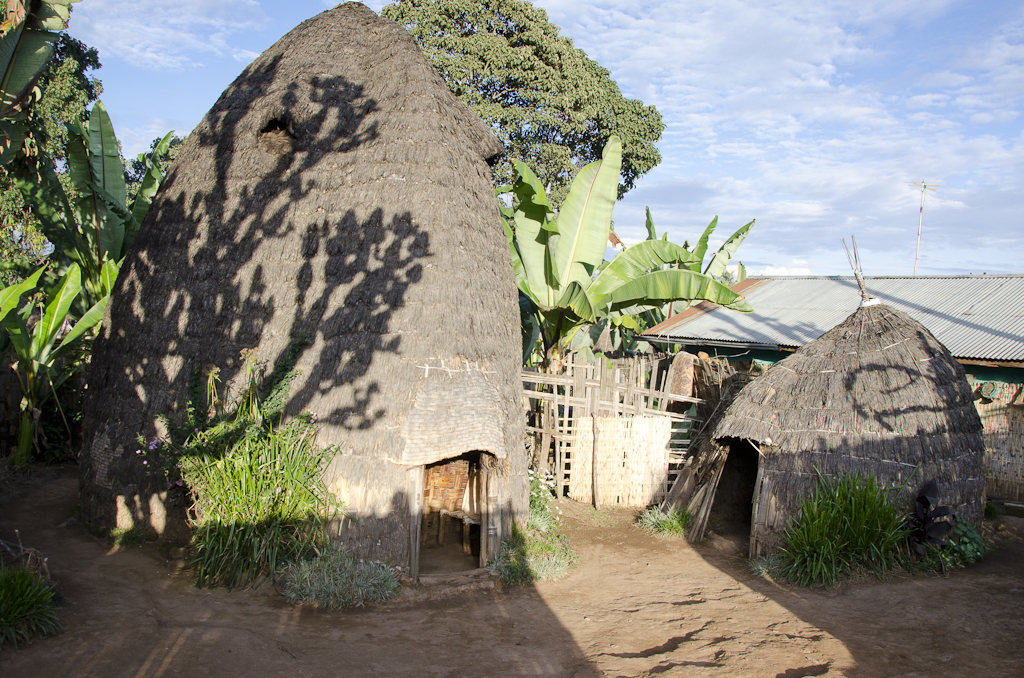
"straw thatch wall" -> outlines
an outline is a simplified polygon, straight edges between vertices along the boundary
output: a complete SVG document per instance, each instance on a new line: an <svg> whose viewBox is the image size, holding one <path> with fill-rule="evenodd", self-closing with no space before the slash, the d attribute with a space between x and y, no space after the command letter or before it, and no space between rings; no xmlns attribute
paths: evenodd
<svg viewBox="0 0 1024 678"><path fill-rule="evenodd" d="M250 349L269 366L283 359L298 337L310 341L298 357L299 378L292 383L286 412L314 411L321 425L320 442L340 448L327 479L359 520L350 524L356 556L401 564L410 558L408 534L418 517L423 465L476 450L488 453L494 495L503 510L499 533L507 533L512 519L526 512L528 493L519 382L519 318L514 277L499 220L488 165L502 147L470 109L455 98L404 29L353 2L322 13L296 27L245 69L191 134L168 175L122 269L94 353L87 403L82 501L85 518L95 526L113 525L118 496L135 508L132 520L146 522L152 500L165 498L130 453L137 437L163 434L158 415L182 416L191 380L209 365L219 366L230 404L243 386L241 351Z"/></svg>
<svg viewBox="0 0 1024 678"><path fill-rule="evenodd" d="M986 489L988 496L1019 502L1024 501L1024 385L1017 383L985 382L970 380L977 399L975 403L984 428ZM986 384L992 384L994 392L989 393L990 397L982 397L981 387Z"/></svg>
<svg viewBox="0 0 1024 678"><path fill-rule="evenodd" d="M881 304L863 306L839 325L775 365L740 392L713 433L720 459L724 463L731 439L754 442L762 456L754 492L751 537L751 556L777 548L780 533L799 509L801 500L814 489L818 472L828 478L843 472L872 474L886 484L911 486L896 499L909 505L911 495L924 480L938 478L941 502L951 506L960 517L978 525L984 513L983 439L980 421L962 367L922 325L903 313ZM705 490L705 502L713 502L721 467Z"/></svg>

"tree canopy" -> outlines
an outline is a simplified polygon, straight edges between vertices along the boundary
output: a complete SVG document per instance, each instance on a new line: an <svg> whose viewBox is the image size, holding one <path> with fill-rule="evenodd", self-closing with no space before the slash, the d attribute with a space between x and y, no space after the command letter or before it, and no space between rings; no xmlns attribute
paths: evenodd
<svg viewBox="0 0 1024 678"><path fill-rule="evenodd" d="M400 0L383 8L380 14L406 27L447 82L453 93L469 105L491 128L508 151L493 170L496 184L512 184L517 176L511 161L526 161L546 188L553 205L562 204L574 176L584 165L598 160L609 137L616 134L622 141L622 164L618 188L619 198L633 187L638 178L658 164L662 158L655 145L665 127L656 108L624 97L609 73L559 33L559 27L548 21L546 12L524 0Z"/></svg>
<svg viewBox="0 0 1024 678"><path fill-rule="evenodd" d="M56 41L54 55L38 83L43 96L30 108L27 124L29 137L37 150L59 162L66 162L68 134L66 124L80 118L88 118L88 106L95 102L102 91L102 84L92 73L101 67L97 50L62 32ZM37 221L28 208L20 191L14 184L6 169L0 169L0 262L41 254L46 245L45 240L37 228ZM10 271L1 271L0 282L9 283L18 276ZM65 185L66 190L71 190L70 185Z"/></svg>

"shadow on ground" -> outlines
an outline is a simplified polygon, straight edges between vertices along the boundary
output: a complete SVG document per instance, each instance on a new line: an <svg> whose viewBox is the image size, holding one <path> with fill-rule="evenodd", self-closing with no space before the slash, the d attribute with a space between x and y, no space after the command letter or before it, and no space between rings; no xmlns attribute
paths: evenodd
<svg viewBox="0 0 1024 678"><path fill-rule="evenodd" d="M117 550L76 523L64 523L76 513L77 469L65 466L46 479L0 507L0 539L13 539L16 528L25 541L49 556L49 567L66 600L60 616L66 630L58 637L41 639L14 652L5 646L0 657L0 672L4 678L58 676L126 676L146 678L165 676L455 676L599 676L534 588L509 591L479 590L446 597L444 589L419 589L405 600L368 609L328 612L288 604L268 584L255 591L199 590L177 570L168 547L157 543Z"/></svg>

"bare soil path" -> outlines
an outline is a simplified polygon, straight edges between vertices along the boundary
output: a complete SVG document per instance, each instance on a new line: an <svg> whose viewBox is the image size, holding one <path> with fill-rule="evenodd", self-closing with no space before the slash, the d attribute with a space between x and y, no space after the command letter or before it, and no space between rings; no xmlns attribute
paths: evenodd
<svg viewBox="0 0 1024 678"><path fill-rule="evenodd" d="M594 509L562 500L563 525L582 561L565 580L516 590L490 589L456 593L435 586L403 591L398 601L366 610L327 612L289 605L267 585L255 591L196 590L178 570L169 548L156 544L118 550L71 522L78 493L74 467L48 471L47 479L15 500L0 504L0 538L12 539L17 528L24 542L42 551L67 601L61 612L65 633L15 650L0 649L0 675L4 678L62 676L401 676L474 677L487 676L881 676L1024 676L1018 644L1024 633L1024 519L1002 518L1002 546L984 562L948 577L902 577L849 584L835 591L819 592L780 587L750 574L734 543L720 538L698 546L652 537L631 526L629 512Z"/></svg>

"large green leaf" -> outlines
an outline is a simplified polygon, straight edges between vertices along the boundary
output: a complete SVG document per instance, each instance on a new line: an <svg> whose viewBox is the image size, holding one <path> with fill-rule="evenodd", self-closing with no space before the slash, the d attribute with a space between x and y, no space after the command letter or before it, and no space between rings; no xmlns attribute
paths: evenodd
<svg viewBox="0 0 1024 678"><path fill-rule="evenodd" d="M641 276L666 264L690 264L695 259L695 255L687 250L671 242L653 239L641 242L618 254L597 276L589 286L588 291L592 299L600 300L619 287Z"/></svg>
<svg viewBox="0 0 1024 678"><path fill-rule="evenodd" d="M570 309L581 319L592 322L596 319L596 313L593 302L589 296L585 287L576 281L571 281L564 291L558 303L558 307Z"/></svg>
<svg viewBox="0 0 1024 678"><path fill-rule="evenodd" d="M123 248L125 254L130 247L139 228L142 224L162 180L162 174L154 159L164 155L168 152L173 134L173 130L165 135L153 150L150 157L140 154L140 159L144 161L147 169L130 210L136 225L133 229L127 229L124 237L125 242Z"/></svg>
<svg viewBox="0 0 1024 678"><path fill-rule="evenodd" d="M559 276L559 289L567 289L570 283L575 281L584 286L588 285L592 275L603 260L607 244L613 208L617 197L617 189L622 159L621 142L617 136L611 136L605 146L601 160L588 165L581 170L573 182L568 195L557 217L559 237L555 247L555 263Z"/></svg>
<svg viewBox="0 0 1024 678"><path fill-rule="evenodd" d="M0 81L0 118L10 118L19 111L29 98L36 83L54 52L53 44L58 36L52 32L28 28L23 21L0 39L0 67L2 74Z"/></svg>
<svg viewBox="0 0 1024 678"><path fill-rule="evenodd" d="M722 276L732 256L748 234L755 221L751 221L736 231L719 249L712 260L708 265L704 272L705 274L716 278Z"/></svg>
<svg viewBox="0 0 1024 678"><path fill-rule="evenodd" d="M74 349L82 335L94 327L102 320L109 299L107 295L89 309L74 325L57 348L49 357L51 362L63 357Z"/></svg>
<svg viewBox="0 0 1024 678"><path fill-rule="evenodd" d="M39 279L46 268L39 268L37 271L17 285L13 285L0 290L0 321L4 318L13 310L17 308L21 296L34 291L38 284Z"/></svg>
<svg viewBox="0 0 1024 678"><path fill-rule="evenodd" d="M708 248L708 241L710 236L716 228L718 219L717 214L705 230L702 235L693 251L696 256L695 262L690 265L690 269L695 272L701 272L704 257Z"/></svg>
<svg viewBox="0 0 1024 678"><path fill-rule="evenodd" d="M88 124L88 142L94 182L123 206L126 202L126 190L123 165L120 159L118 142L110 119L101 101L96 101L90 113Z"/></svg>
<svg viewBox="0 0 1024 678"><path fill-rule="evenodd" d="M645 223L648 234L648 240L656 240L657 236L651 213L649 207L645 207L646 215L646 223Z"/></svg>
<svg viewBox="0 0 1024 678"><path fill-rule="evenodd" d="M70 5L80 0L42 0L34 14L30 17L31 27L48 31L60 31L67 27L70 14Z"/></svg>
<svg viewBox="0 0 1024 678"><path fill-rule="evenodd" d="M557 300L557 271L554 267L551 238L557 237L550 222L551 208L541 186L530 169L518 162L519 179L513 188L517 201L514 215L515 227L515 240L526 276L528 294L541 306L547 308L554 306Z"/></svg>
<svg viewBox="0 0 1024 678"><path fill-rule="evenodd" d="M72 265L57 287L50 295L43 315L34 329L31 345L31 352L35 360L44 362L61 327L67 318L70 307L81 291L81 271L77 265Z"/></svg>
<svg viewBox="0 0 1024 678"><path fill-rule="evenodd" d="M724 285L703 274L683 269L670 269L649 273L621 286L613 291L605 300L609 305L609 310L619 315L626 315L655 308L669 301L698 300L706 300L742 312L753 312L752 308L744 301L742 296Z"/></svg>

